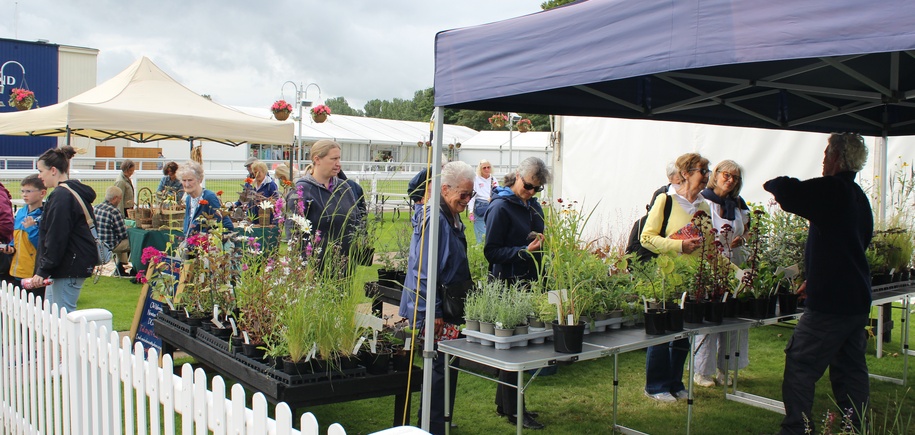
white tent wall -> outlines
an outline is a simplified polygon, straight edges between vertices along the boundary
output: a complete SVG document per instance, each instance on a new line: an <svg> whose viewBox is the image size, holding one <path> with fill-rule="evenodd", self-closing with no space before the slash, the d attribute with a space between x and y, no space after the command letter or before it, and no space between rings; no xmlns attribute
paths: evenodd
<svg viewBox="0 0 915 435"><path fill-rule="evenodd" d="M552 197L578 201L584 211L595 209L586 233L588 238L607 237L615 244L626 240L633 221L644 213L652 192L666 182L665 170L667 163L688 152L697 152L710 160L710 168L722 160L731 159L743 166L745 174L741 195L749 202L768 203L771 197L762 187L763 182L774 177L784 175L805 179L821 175L823 153L828 135L824 134L716 126L686 123L580 117L562 117L561 149L555 153L558 159L553 164L555 168L561 165L561 179L556 180ZM912 163L915 158L915 137L895 137L888 140L888 174L892 175L901 161ZM870 194L874 178L877 147L875 137L865 137L870 154L866 166L857 179Z"/></svg>

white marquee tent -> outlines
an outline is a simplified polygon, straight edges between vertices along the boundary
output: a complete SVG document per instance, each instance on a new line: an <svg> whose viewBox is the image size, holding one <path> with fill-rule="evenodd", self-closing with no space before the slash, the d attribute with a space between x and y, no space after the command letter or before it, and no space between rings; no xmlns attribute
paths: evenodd
<svg viewBox="0 0 915 435"><path fill-rule="evenodd" d="M142 57L116 76L96 87L62 102L49 106L21 112L0 114L0 135L58 136L80 136L103 141L113 139L127 139L134 142L146 142L162 140L202 140L237 145L248 142L266 144L291 144L293 140L293 128L291 124L277 122L267 117L255 117L215 103L176 82L146 57Z"/></svg>

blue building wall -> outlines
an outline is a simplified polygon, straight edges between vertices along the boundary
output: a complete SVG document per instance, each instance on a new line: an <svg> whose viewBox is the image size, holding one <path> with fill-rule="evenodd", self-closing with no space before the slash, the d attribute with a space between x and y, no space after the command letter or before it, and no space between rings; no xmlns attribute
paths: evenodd
<svg viewBox="0 0 915 435"><path fill-rule="evenodd" d="M0 108L0 112L9 112L18 110L8 104L10 93L13 88L27 88L35 93L36 102L33 109L58 103L59 69L58 45L5 39L0 39L0 65L2 65L3 91L0 100L4 105ZM0 156L38 156L46 150L57 146L57 137L0 136ZM22 68L16 62L21 64Z"/></svg>

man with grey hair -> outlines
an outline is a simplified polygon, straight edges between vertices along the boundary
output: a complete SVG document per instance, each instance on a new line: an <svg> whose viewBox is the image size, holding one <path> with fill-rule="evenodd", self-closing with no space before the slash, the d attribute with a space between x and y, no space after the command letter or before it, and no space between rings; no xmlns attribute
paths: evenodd
<svg viewBox="0 0 915 435"><path fill-rule="evenodd" d="M104 202L95 206L94 211L99 238L106 248L117 256L116 267L119 275L126 277L128 274L125 268L129 265L128 260L130 249L127 231L123 217L118 211L117 207L122 200L122 190L116 186L111 186L106 191Z"/></svg>
<svg viewBox="0 0 915 435"><path fill-rule="evenodd" d="M859 427L869 400L869 381L865 355L867 340L866 330L871 304L871 285L869 268L865 254L873 233L872 211L867 196L854 180L857 172L862 169L867 157L867 149L861 136L854 133L831 134L824 153L822 177L801 181L795 178L779 177L765 183L764 188L773 194L783 210L808 219L810 223L805 251L806 291L806 309L785 349L786 359L782 389L786 415L781 424L781 434L796 434L813 433L815 419L812 414L815 385L828 367L835 401L842 410L850 415L853 423Z"/></svg>

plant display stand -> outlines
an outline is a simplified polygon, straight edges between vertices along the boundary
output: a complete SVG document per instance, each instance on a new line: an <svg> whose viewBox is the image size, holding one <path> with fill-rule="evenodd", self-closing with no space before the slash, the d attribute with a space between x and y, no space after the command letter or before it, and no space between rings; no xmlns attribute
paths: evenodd
<svg viewBox="0 0 915 435"><path fill-rule="evenodd" d="M163 353L171 353L177 348L189 354L210 369L222 375L236 380L247 389L263 393L271 403L285 402L293 409L316 405L330 404L375 397L394 396L394 426L402 426L404 411L408 415L408 371L395 371L378 375L368 374L363 368L319 375L288 375L261 361L249 358L239 353L234 353L220 346L216 347L192 335L190 328L182 328L179 321L166 315L161 315L154 321L155 331L162 341ZM422 376L413 376L409 388L410 392L420 391ZM201 334L203 330L195 329L194 334ZM414 368L418 373L422 369Z"/></svg>

